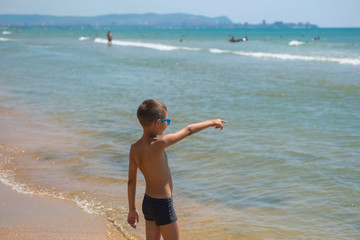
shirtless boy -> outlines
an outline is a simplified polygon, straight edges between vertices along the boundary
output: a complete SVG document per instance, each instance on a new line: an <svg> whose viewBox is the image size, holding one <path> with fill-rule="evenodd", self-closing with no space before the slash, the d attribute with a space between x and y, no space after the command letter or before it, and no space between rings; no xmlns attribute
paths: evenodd
<svg viewBox="0 0 360 240"><path fill-rule="evenodd" d="M128 222L134 229L139 221L139 214L136 208L135 202L137 175L138 167L144 176L146 183L145 195L143 200L142 209L146 222L146 239L159 239L162 235L164 240L173 239L179 239L179 229L176 214L173 205L172 191L173 189L172 179L168 163L167 155L165 149L188 136L196 133L210 127L214 127L222 130L224 121L220 119L210 120L189 125L182 129L174 133L164 135L160 137L170 123L170 119L168 119L166 106L162 103L156 100L145 100L138 108L137 113L138 119L143 128L143 137L133 144L130 149L129 160L128 198L129 204Z"/></svg>

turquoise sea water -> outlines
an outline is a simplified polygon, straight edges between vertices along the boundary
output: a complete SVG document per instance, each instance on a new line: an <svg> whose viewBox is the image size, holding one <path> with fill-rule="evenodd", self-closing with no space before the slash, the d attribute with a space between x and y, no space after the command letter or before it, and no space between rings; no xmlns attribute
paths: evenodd
<svg viewBox="0 0 360 240"><path fill-rule="evenodd" d="M113 38L112 47L107 47L106 29L36 28L1 29L0 42L0 122L2 131L0 144L21 149L27 157L16 157L13 164L2 162L0 180L18 191L71 200L86 211L103 216L112 221L130 238L144 239L144 226L132 231L126 224L127 209L126 188L129 145L142 136L141 128L136 118L136 109L144 99L155 98L166 103L172 123L165 132L173 132L191 123L219 117L228 121L223 131L208 129L169 148L168 155L174 183L174 200L183 239L359 239L360 233L360 29L232 30L112 30ZM139 175L138 206L140 210L144 186L143 178ZM231 43L227 41L230 36L241 37L248 35L249 42ZM312 39L321 36L319 42Z"/></svg>

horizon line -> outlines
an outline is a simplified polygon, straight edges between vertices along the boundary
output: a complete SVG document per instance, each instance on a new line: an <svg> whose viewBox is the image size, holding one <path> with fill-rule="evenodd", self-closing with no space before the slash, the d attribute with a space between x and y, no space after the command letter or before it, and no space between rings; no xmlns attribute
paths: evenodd
<svg viewBox="0 0 360 240"><path fill-rule="evenodd" d="M291 23L292 24L296 24L300 23L316 25L319 28L360 28L360 26L326 26L326 27L318 25L317 23L313 23L309 21L292 21L294 22L283 20L278 20L271 22L269 22L265 19L257 23L251 23L246 21L240 22L236 22L226 15L221 15L214 17L212 17L200 14L194 14L182 12L166 13L144 12L146 13L108 13L93 15L64 15L52 14L30 13L1 13L0 11L0 15L20 15L37 16L35 15L42 16L63 17L96 17L110 15L145 15L149 14L160 15L171 15L180 14L196 16L202 17L213 18L227 17L233 24L239 24L260 25L264 21L268 24L274 24L278 22L281 22L287 24Z"/></svg>

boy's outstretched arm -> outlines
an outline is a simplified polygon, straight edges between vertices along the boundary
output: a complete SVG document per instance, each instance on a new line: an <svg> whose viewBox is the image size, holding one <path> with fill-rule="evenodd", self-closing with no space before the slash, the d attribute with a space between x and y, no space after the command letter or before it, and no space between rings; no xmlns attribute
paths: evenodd
<svg viewBox="0 0 360 240"><path fill-rule="evenodd" d="M185 138L186 137L199 132L205 129L210 127L214 127L221 130L223 129L223 123L227 123L228 122L220 119L215 119L213 120L209 120L202 122L191 124L180 130L174 133L168 134L165 135L160 138L161 142L163 142L165 148Z"/></svg>
<svg viewBox="0 0 360 240"><path fill-rule="evenodd" d="M136 226L139 221L139 216L135 203L136 190L137 176L137 167L136 163L131 154L131 152L132 148L131 147L129 158L129 163L128 184L128 201L129 205L128 222L133 228L136 228Z"/></svg>

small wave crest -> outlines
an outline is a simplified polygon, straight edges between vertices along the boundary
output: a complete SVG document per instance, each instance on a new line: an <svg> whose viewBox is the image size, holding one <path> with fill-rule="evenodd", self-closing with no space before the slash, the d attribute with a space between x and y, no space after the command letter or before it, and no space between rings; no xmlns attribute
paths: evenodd
<svg viewBox="0 0 360 240"><path fill-rule="evenodd" d="M202 49L198 48L182 47L177 46L167 45L157 43L153 43L135 42L127 41L113 40L112 43L112 45L122 46L133 47L139 47L153 49L161 51L170 51L179 50L194 51L198 51ZM97 38L93 41L97 43L107 44L108 42L108 40L100 38Z"/></svg>
<svg viewBox="0 0 360 240"><path fill-rule="evenodd" d="M8 38L4 38L0 37L0 41L4 42L9 41L10 41L12 40Z"/></svg>
<svg viewBox="0 0 360 240"><path fill-rule="evenodd" d="M269 58L283 60L291 60L308 61L327 62L331 62L340 64L344 64L360 66L360 59L352 58L344 58L324 57L310 56L306 56L287 54L263 53L265 52L251 52L237 51L233 51L217 49L209 49L209 52L216 54L231 54L249 57L260 58Z"/></svg>
<svg viewBox="0 0 360 240"><path fill-rule="evenodd" d="M35 196L49 197L62 200L70 201L75 203L77 207L90 214L101 216L111 221L126 238L127 239L133 239L123 226L123 220L121 216L117 216L117 211L110 207L106 207L102 202L95 199L90 200L85 197L79 195L75 193L69 193L54 191L50 191L43 189L37 189L29 185L22 183L16 181L14 171L7 169L0 169L0 183L4 184L10 187L15 191L24 194ZM128 209L123 208L121 212L124 212Z"/></svg>
<svg viewBox="0 0 360 240"><path fill-rule="evenodd" d="M305 42L294 40L291 41L287 44L290 46L299 46L305 44Z"/></svg>
<svg viewBox="0 0 360 240"><path fill-rule="evenodd" d="M13 33L9 31L8 31L2 31L3 36L4 35L9 35Z"/></svg>
<svg viewBox="0 0 360 240"><path fill-rule="evenodd" d="M267 58L283 60L313 61L322 62L329 62L341 64L355 65L358 66L360 65L360 59L354 58L337 58L333 57L311 56L307 56L288 54L276 53L254 52L235 51L218 49L214 48L210 48L208 51L214 54L231 54L249 57L260 58ZM127 41L113 40L112 43L114 45L128 47L138 47L152 49L162 51L173 51L177 50L192 51L196 51L207 50L205 49L178 46L166 45L157 43L153 43L137 42ZM108 44L108 40L101 38L96 38L93 42L104 44ZM304 44L304 42L292 41L299 45Z"/></svg>
<svg viewBox="0 0 360 240"><path fill-rule="evenodd" d="M19 42L22 40L9 38L0 37L0 42Z"/></svg>
<svg viewBox="0 0 360 240"><path fill-rule="evenodd" d="M228 53L232 52L228 50L213 49L209 49L209 52L217 54Z"/></svg>
<svg viewBox="0 0 360 240"><path fill-rule="evenodd" d="M44 188L37 185L33 185L30 183L22 183L17 180L16 171L17 167L13 163L15 159L30 154L26 150L0 145L0 184L4 184L8 186L13 190L23 194L36 196L49 197L62 200L70 201L76 204L77 207L88 213L104 217L113 223L124 236L128 239L133 239L123 225L124 214L128 212L126 207L110 206L104 202L88 195L86 191L66 192L60 191L53 188ZM112 179L107 181L113 181Z"/></svg>
<svg viewBox="0 0 360 240"><path fill-rule="evenodd" d="M89 37L82 36L77 40L82 41L89 40Z"/></svg>

